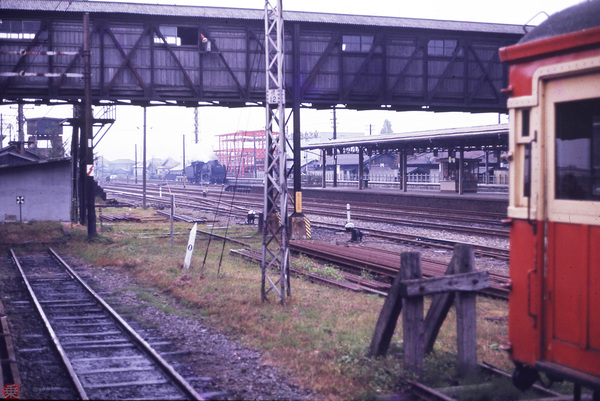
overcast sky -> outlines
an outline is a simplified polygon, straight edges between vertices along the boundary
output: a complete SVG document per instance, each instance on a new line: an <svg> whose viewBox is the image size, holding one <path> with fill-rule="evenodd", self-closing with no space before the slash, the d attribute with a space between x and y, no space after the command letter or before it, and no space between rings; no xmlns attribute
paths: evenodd
<svg viewBox="0 0 600 401"><path fill-rule="evenodd" d="M497 0L493 1L473 0L370 0L366 1L350 0L283 0L283 10L370 15L515 24L538 24L546 18L545 14L552 14L582 1L580 0ZM147 109L148 143L147 157L170 157L182 161L183 134L186 140L186 165L193 160L207 159L217 145L213 135L243 130L262 130L265 125L265 114L263 108L229 109L212 107L199 109L199 120L200 141L197 145L194 140L194 109L173 107L157 107ZM490 124L506 121L506 117L495 114L479 114L411 112L356 111L343 110L338 112L338 132L367 133L370 126L373 133L379 133L385 119L391 120L394 132L407 132L429 129ZM96 148L96 155L103 155L109 160L124 158L134 159L136 142L138 150L138 159L141 160L143 112L141 107L118 106L117 111L117 121ZM129 0L134 3L171 4L263 9L265 4L264 0L211 0L143 1ZM317 111L302 109L302 132L313 131L332 132L332 111ZM25 106L25 118L46 117L66 118L72 116L72 107ZM16 106L1 106L0 111L6 124L16 125ZM70 129L65 129L65 136L70 136Z"/></svg>

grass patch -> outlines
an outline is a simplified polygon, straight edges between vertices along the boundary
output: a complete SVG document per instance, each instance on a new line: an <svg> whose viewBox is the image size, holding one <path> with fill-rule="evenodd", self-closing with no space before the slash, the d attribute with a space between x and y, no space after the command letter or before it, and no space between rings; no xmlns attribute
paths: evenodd
<svg viewBox="0 0 600 401"><path fill-rule="evenodd" d="M61 254L75 256L94 266L119 266L129 271L144 288L135 289L139 297L169 313L179 313L171 305L184 307L205 318L205 323L230 335L245 345L262 351L265 363L278 366L304 386L318 392L325 399L369 399L383 393L394 393L402 390L402 329L399 321L388 356L384 358L365 358L383 301L382 297L322 286L295 277L291 279L292 298L282 308L274 297L264 304L260 298L260 266L229 254L230 248L240 248L238 244L211 239L198 232L190 270L182 270L188 235L176 235L171 249L170 238L154 238L170 231L170 223L160 222L111 224L109 230L104 230L98 240L88 241L85 227L56 224L38 226L30 235L41 232L45 238L57 238L65 243L52 246ZM478 296L478 347L480 358L508 370L513 367L498 345L507 341L506 303ZM443 326L433 354L426 361L426 380L436 385L445 386L453 383L453 365L456 359L456 328L455 317L452 311ZM230 237L243 237L256 251L261 249L261 236L253 226L233 225L227 230ZM342 274L333 266L320 266L307 258L299 258L294 267L340 279ZM26 225L4 224L0 226L0 238L6 238L5 232L19 233L24 239L23 232L29 229ZM177 301L166 305L154 296L155 292L169 295ZM174 232L188 233L191 224L175 222ZM153 211L136 210L135 213L153 215ZM125 212L118 209L110 212L116 214ZM210 231L208 227L198 226L201 230Z"/></svg>
<svg viewBox="0 0 600 401"><path fill-rule="evenodd" d="M294 262L294 266L309 273L315 274L321 277L333 279L340 281L346 281L340 269L336 267L329 264L321 265L304 255L302 255Z"/></svg>

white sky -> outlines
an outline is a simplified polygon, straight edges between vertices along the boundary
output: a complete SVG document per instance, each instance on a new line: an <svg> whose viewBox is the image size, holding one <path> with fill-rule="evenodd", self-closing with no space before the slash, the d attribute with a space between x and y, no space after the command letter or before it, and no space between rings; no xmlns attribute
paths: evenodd
<svg viewBox="0 0 600 401"><path fill-rule="evenodd" d="M350 0L283 0L283 10L386 16L516 24L538 24L546 18L543 13L552 14L582 1L580 0L495 0L491 1L473 0L370 0L366 1ZM217 145L213 135L243 130L262 130L265 125L265 114L262 108L229 109L213 107L199 108L199 144L194 144L194 109L164 106L147 108L147 157L173 158L182 162L183 134L186 140L186 165L195 160L207 159ZM491 124L499 123L498 114L362 111L338 110L338 132L367 133L371 124L373 134L379 133L385 119L390 119L394 132L406 132L430 129ZM135 159L135 143L138 147L138 160L141 160L143 112L141 107L119 106L117 110L117 121L96 148L96 155L102 155L109 160L124 158ZM264 9L265 0L154 0L142 1L130 0L131 3L144 3L190 5ZM321 111L302 109L301 114L301 128L303 132L311 131L332 132L332 112L327 110ZM72 108L68 106L55 107L35 106L25 106L25 118L48 117L66 118L72 116ZM16 106L0 106L0 112L3 116L5 132L7 123L16 126ZM70 137L70 128L65 128L64 135ZM506 116L501 116L501 122L506 122Z"/></svg>

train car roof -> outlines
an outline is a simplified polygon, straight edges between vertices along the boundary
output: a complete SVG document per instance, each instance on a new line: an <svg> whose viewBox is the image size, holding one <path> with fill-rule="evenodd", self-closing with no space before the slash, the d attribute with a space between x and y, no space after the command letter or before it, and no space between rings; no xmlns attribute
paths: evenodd
<svg viewBox="0 0 600 401"><path fill-rule="evenodd" d="M583 2L552 15L548 19L525 35L518 43L521 44L561 35L592 28L600 26L600 0L592 0Z"/></svg>
<svg viewBox="0 0 600 401"><path fill-rule="evenodd" d="M516 62L527 59L548 57L553 54L559 54L565 52L570 52L599 47L600 43L600 0L591 0L579 4L552 15L548 19L525 35L517 44L499 49L502 62Z"/></svg>

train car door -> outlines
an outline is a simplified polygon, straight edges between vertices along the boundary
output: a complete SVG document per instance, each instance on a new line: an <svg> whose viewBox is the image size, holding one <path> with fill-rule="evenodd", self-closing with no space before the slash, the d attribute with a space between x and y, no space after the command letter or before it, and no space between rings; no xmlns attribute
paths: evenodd
<svg viewBox="0 0 600 401"><path fill-rule="evenodd" d="M542 88L543 126L546 161L545 177L542 178L546 196L543 209L545 224L545 259L543 301L543 336L542 359L596 375L600 375L600 71L592 75L557 78L545 82Z"/></svg>

